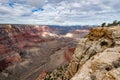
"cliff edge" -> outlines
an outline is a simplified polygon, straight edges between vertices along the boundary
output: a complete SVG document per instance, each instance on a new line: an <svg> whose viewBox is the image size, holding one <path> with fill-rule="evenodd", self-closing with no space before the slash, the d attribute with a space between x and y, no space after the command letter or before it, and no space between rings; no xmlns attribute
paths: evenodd
<svg viewBox="0 0 120 80"><path fill-rule="evenodd" d="M76 49L74 54L73 54L71 62L67 65L61 67L53 71L51 74L46 76L43 80L48 80L46 79L53 80L119 80L120 78L120 27L118 26L116 27L99 27L90 29L90 31L89 33L85 38L81 39Z"/></svg>

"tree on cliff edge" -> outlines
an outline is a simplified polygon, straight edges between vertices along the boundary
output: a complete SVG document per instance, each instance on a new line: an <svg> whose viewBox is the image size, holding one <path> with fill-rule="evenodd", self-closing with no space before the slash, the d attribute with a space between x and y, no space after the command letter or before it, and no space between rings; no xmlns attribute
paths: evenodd
<svg viewBox="0 0 120 80"><path fill-rule="evenodd" d="M106 24L105 22L101 24L100 28L101 27L105 27L116 26L120 26L120 21L115 20L111 23Z"/></svg>
<svg viewBox="0 0 120 80"><path fill-rule="evenodd" d="M105 27L106 25L105 21L104 23L101 24L101 27Z"/></svg>

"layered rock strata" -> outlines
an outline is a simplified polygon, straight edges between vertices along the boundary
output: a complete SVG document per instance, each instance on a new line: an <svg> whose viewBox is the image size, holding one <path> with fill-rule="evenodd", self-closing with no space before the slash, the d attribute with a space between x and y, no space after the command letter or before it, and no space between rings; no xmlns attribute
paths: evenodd
<svg viewBox="0 0 120 80"><path fill-rule="evenodd" d="M71 59L72 54L74 53L74 49L76 46L77 41L74 39L70 38L66 38L58 37L57 33L56 35L54 29L52 29L47 26L43 26L27 25L0 25L0 80L35 80L37 76L39 76L40 73L44 71L47 72L49 72L60 66L64 64L68 64L68 63ZM68 54L69 53L71 54Z"/></svg>

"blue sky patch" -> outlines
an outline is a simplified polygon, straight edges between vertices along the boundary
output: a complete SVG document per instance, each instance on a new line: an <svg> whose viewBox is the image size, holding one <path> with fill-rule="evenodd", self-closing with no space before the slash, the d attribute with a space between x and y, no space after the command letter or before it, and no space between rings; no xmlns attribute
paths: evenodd
<svg viewBox="0 0 120 80"><path fill-rule="evenodd" d="M9 3L9 6L12 8L14 8L14 3Z"/></svg>
<svg viewBox="0 0 120 80"><path fill-rule="evenodd" d="M32 12L37 12L45 10L42 8L36 8L38 9L33 9Z"/></svg>

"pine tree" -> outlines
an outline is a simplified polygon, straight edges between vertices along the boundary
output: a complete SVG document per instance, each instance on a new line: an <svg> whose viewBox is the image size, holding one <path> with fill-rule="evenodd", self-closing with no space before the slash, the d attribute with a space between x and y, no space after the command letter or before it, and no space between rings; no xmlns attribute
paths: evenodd
<svg viewBox="0 0 120 80"><path fill-rule="evenodd" d="M101 27L105 27L106 25L105 21L104 23L101 24Z"/></svg>
<svg viewBox="0 0 120 80"><path fill-rule="evenodd" d="M114 20L112 24L114 26L118 25L117 24L117 20Z"/></svg>

